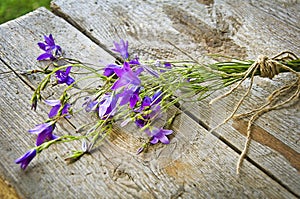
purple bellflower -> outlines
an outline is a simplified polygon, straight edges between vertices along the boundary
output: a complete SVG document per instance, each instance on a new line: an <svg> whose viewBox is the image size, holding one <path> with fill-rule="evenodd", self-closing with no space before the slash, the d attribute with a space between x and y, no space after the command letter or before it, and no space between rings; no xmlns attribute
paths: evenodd
<svg viewBox="0 0 300 199"><path fill-rule="evenodd" d="M93 100L91 97L87 97L86 96L85 101L82 106L84 107L85 105L85 111L88 112L95 111L97 106L99 102L97 100Z"/></svg>
<svg viewBox="0 0 300 199"><path fill-rule="evenodd" d="M173 133L173 131L172 130L168 130L160 128L157 128L155 127L151 130L147 129L146 132L148 135L152 137L152 140L150 142L151 144L155 144L159 142L158 141L162 142L164 144L169 144L170 142L166 135L169 135Z"/></svg>
<svg viewBox="0 0 300 199"><path fill-rule="evenodd" d="M72 66L68 66L70 67L67 67L65 71L59 70L55 72L56 77L57 79L57 83L60 84L67 83L65 84L70 85L76 81L71 77L70 78L69 74L71 70Z"/></svg>
<svg viewBox="0 0 300 199"><path fill-rule="evenodd" d="M138 101L139 99L139 93L140 87L133 87L129 89L125 89L120 95L121 98L122 96L122 99L120 103L120 106L122 106L128 103L129 101L130 108L134 108L134 107Z"/></svg>
<svg viewBox="0 0 300 199"><path fill-rule="evenodd" d="M139 61L139 58L136 56L135 58L129 61L129 64L132 65L141 65Z"/></svg>
<svg viewBox="0 0 300 199"><path fill-rule="evenodd" d="M169 71L172 67L171 63L167 62L164 63L164 68L168 69ZM160 71L161 73L166 72L166 70L161 69Z"/></svg>
<svg viewBox="0 0 300 199"><path fill-rule="evenodd" d="M157 91L156 94L155 92L151 99L151 105L154 105L160 103L162 99L162 92L161 91Z"/></svg>
<svg viewBox="0 0 300 199"><path fill-rule="evenodd" d="M119 96L117 95L113 96L115 95L106 94L101 100L100 104L99 102L98 113L100 118L103 119L107 117L109 115L110 117L113 116L116 111L116 107L118 99Z"/></svg>
<svg viewBox="0 0 300 199"><path fill-rule="evenodd" d="M114 64L111 64L107 65L104 69L103 75L107 77L111 76L116 73L113 71L116 69L121 69L122 67L118 65Z"/></svg>
<svg viewBox="0 0 300 199"><path fill-rule="evenodd" d="M35 157L37 153L36 154L36 149L32 149L28 151L22 156L16 160L15 161L16 164L20 164L22 169L25 170L26 168L32 160Z"/></svg>
<svg viewBox="0 0 300 199"><path fill-rule="evenodd" d="M37 135L36 145L38 146L42 144L46 141L53 140L58 138L59 137L53 134L53 130L55 129L55 122L48 122L46 123L45 123L38 125L34 128L29 130L28 132L33 134L37 134L38 136Z"/></svg>
<svg viewBox="0 0 300 199"><path fill-rule="evenodd" d="M141 80L138 77L138 75L143 71L140 69L135 72L132 71L128 62L124 62L124 65L122 69L116 69L114 70L117 75L119 78L113 85L111 89L114 90L118 89L119 88L125 86L129 86L127 85L131 84L135 86L139 86L141 84Z"/></svg>
<svg viewBox="0 0 300 199"><path fill-rule="evenodd" d="M50 119L51 118L52 118L56 116L58 112L62 105L60 100L45 100L45 103L48 105L52 106L52 108L49 113L48 115ZM69 113L69 110L71 106L69 103L66 103L62 109L61 113L63 116L64 114L66 118L70 118L71 117Z"/></svg>
<svg viewBox="0 0 300 199"><path fill-rule="evenodd" d="M36 59L38 60L42 60L51 59L52 61L56 59L62 55L62 51L60 46L55 44L55 42L51 33L48 38L46 35L44 37L45 43L41 42L38 43L39 47L43 50L46 52L42 54Z"/></svg>
<svg viewBox="0 0 300 199"><path fill-rule="evenodd" d="M151 98L148 96L146 96L144 97L139 111L141 111L148 107L155 105L161 102L162 98L162 93L161 91L157 91Z"/></svg>
<svg viewBox="0 0 300 199"><path fill-rule="evenodd" d="M159 104L162 98L162 93L161 91L157 91L151 98L149 96L145 96L142 101L140 109L135 112L141 112L146 109L147 110L151 110L150 113L142 115L142 118L139 118L135 120L135 124L140 128L144 127L148 122L150 120L156 117L158 117L161 111L161 108Z"/></svg>
<svg viewBox="0 0 300 199"><path fill-rule="evenodd" d="M122 38L120 41L120 43L114 42L115 48L113 49L112 50L119 53L122 57L122 58L126 60L129 56L128 49L128 41L125 42Z"/></svg>
<svg viewBox="0 0 300 199"><path fill-rule="evenodd" d="M149 108L150 111L151 109L151 112L147 114L142 115L142 118L139 118L135 120L135 124L140 128L144 127L149 121L160 116L161 108L159 105L154 105Z"/></svg>
<svg viewBox="0 0 300 199"><path fill-rule="evenodd" d="M143 99L141 106L141 110L144 110L145 107L149 107L151 105L152 101L150 97L149 96L145 96Z"/></svg>
<svg viewBox="0 0 300 199"><path fill-rule="evenodd" d="M140 128L142 128L147 124L147 120L143 115L143 119L136 119L135 122L136 126Z"/></svg>
<svg viewBox="0 0 300 199"><path fill-rule="evenodd" d="M42 124L38 125L34 128L28 131L31 133L36 134L37 134L36 146L39 146L44 143L44 141L57 139L59 137L57 136L52 134L53 131L55 127L55 122L49 122ZM32 160L36 155L37 153L36 149L32 149L28 151L25 154L16 160L15 161L16 164L21 164L21 167L24 171L26 168Z"/></svg>

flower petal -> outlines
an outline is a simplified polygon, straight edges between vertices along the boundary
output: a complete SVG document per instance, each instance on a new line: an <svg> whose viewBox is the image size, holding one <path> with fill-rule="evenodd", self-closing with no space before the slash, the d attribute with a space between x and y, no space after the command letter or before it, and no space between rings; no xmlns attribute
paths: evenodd
<svg viewBox="0 0 300 199"><path fill-rule="evenodd" d="M65 75L68 76L72 68L72 66L68 66L70 67L67 67L65 71Z"/></svg>
<svg viewBox="0 0 300 199"><path fill-rule="evenodd" d="M62 115L67 115L69 113L69 109L71 106L71 105L67 103L68 104L65 104L62 110Z"/></svg>
<svg viewBox="0 0 300 199"><path fill-rule="evenodd" d="M74 83L75 81L72 77L68 76L65 83L68 85L70 85Z"/></svg>
<svg viewBox="0 0 300 199"><path fill-rule="evenodd" d="M60 110L61 105L60 104L55 106L50 110L50 111L48 115L49 118L52 118L57 115L59 108Z"/></svg>
<svg viewBox="0 0 300 199"><path fill-rule="evenodd" d="M58 138L59 138L59 136L52 134L51 133L50 140L54 140Z"/></svg>
<svg viewBox="0 0 300 199"><path fill-rule="evenodd" d="M152 100L152 104L158 104L162 99L162 92L160 91L158 91L153 95Z"/></svg>
<svg viewBox="0 0 300 199"><path fill-rule="evenodd" d="M169 135L173 133L173 131L171 130L162 129L161 131L162 131L164 135Z"/></svg>
<svg viewBox="0 0 300 199"><path fill-rule="evenodd" d="M37 59L37 60L41 61L39 60L44 60L52 57L52 55L48 53L43 53L45 54L41 54Z"/></svg>
<svg viewBox="0 0 300 199"><path fill-rule="evenodd" d="M108 77L114 74L114 70L110 68L105 68L103 74L104 76Z"/></svg>
<svg viewBox="0 0 300 199"><path fill-rule="evenodd" d="M61 104L60 100L45 100L44 102L48 105L54 107L52 106L60 105Z"/></svg>
<svg viewBox="0 0 300 199"><path fill-rule="evenodd" d="M38 134L36 141L36 145L39 146L42 144L43 144L43 143L47 138L48 136L49 138L49 133L47 132L42 132Z"/></svg>
<svg viewBox="0 0 300 199"><path fill-rule="evenodd" d="M38 45L42 50L46 51L46 45L44 43L40 42L39 41Z"/></svg>
<svg viewBox="0 0 300 199"><path fill-rule="evenodd" d="M138 101L139 99L139 97L135 95L133 95L130 99L130 107L131 109L134 108L134 107Z"/></svg>
<svg viewBox="0 0 300 199"><path fill-rule="evenodd" d="M158 143L158 139L156 137L152 137L154 138L150 141L151 144L155 144Z"/></svg>
<svg viewBox="0 0 300 199"><path fill-rule="evenodd" d="M169 144L170 143L169 139L165 136L161 136L163 137L160 137L159 141L160 139L160 143L161 142L164 144Z"/></svg>
<svg viewBox="0 0 300 199"><path fill-rule="evenodd" d="M47 123L45 123L38 125L32 129L28 130L28 132L34 134L38 134L45 130L46 129L54 123L49 122Z"/></svg>
<svg viewBox="0 0 300 199"><path fill-rule="evenodd" d="M122 106L126 104L130 101L131 95L133 93L128 93L128 91L124 91L124 94L122 95L122 99L120 103L120 106Z"/></svg>
<svg viewBox="0 0 300 199"><path fill-rule="evenodd" d="M128 84L128 81L126 79L122 78L119 79L115 82L111 88L113 90L115 90Z"/></svg>

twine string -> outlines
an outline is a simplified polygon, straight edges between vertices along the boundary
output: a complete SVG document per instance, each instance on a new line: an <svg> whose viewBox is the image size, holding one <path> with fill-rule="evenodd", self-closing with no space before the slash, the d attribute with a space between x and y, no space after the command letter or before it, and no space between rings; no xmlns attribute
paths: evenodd
<svg viewBox="0 0 300 199"><path fill-rule="evenodd" d="M239 119L243 117L247 117L251 116L248 122L247 131L246 141L243 149L238 160L236 171L239 175L241 166L243 161L246 156L251 140L251 128L255 121L263 114L275 109L278 109L289 103L293 100L298 99L300 95L300 74L289 67L279 62L287 59L292 60L298 59L296 55L291 52L286 51L281 53L280 53L272 58L262 55L254 62L244 74L244 76L237 85L224 94L213 99L210 103L211 104L218 100L228 96L232 93L244 82L246 78L250 75L250 83L249 87L236 105L230 116L225 119L225 120L210 131L211 132L215 130L233 118L235 119ZM298 76L296 80L290 84L282 87L274 91L268 96L265 104L258 108L254 109L249 112L241 114L235 114L244 101L248 95L252 87L255 73L258 69L261 77L266 77L271 79L280 73L280 69L283 69L292 73ZM280 103L273 105L277 98L278 98L288 91L294 92L287 100ZM297 87L295 91L291 91L295 87Z"/></svg>

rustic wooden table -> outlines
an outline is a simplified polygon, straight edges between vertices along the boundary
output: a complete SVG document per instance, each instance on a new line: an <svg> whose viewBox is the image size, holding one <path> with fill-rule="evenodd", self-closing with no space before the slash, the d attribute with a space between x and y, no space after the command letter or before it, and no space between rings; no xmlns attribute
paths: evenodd
<svg viewBox="0 0 300 199"><path fill-rule="evenodd" d="M26 131L46 119L49 107L41 104L36 112L30 110L30 100L33 90L41 78L37 75L20 75L20 71L42 67L43 63L36 62L36 58L41 52L37 46L37 42L41 41L44 34L53 34L57 43L62 46L67 56L99 65L99 60L112 63L115 59L111 44L121 38L129 41L130 51L143 59L183 59L187 57L178 48L183 50L200 61L210 61L206 54L217 53L247 59L254 59L261 54L272 56L283 50L291 50L300 56L300 2L291 0L281 1L196 0L180 1L164 0L131 1L117 0L104 1L64 0L54 0L51 5L53 12L41 8L20 18L0 25L0 116L0 149L1 153L0 170L0 198L15 198L7 192L3 182L9 183L8 191L15 192L20 198L300 198L300 192L300 110L300 103L296 102L291 106L265 114L256 123L250 148L239 175L235 173L236 163L245 141L245 123L231 121L211 134L207 130L223 121L230 112L241 91L210 106L208 102L222 91L198 103L185 104L187 110L176 118L173 128L175 135L170 144L154 146L148 153L136 155L138 135L123 131L117 132L108 139L90 155L71 165L66 165L64 161L68 151L74 149L78 143L58 145L40 154L24 172L13 162L33 145L35 139ZM247 102L242 106L241 111L250 109L264 103L265 98L277 87L292 81L295 77L290 73L282 73L273 79L255 78L254 87ZM78 118L60 124L58 128L62 133L74 131L86 118ZM245 90L243 86L240 91Z"/></svg>

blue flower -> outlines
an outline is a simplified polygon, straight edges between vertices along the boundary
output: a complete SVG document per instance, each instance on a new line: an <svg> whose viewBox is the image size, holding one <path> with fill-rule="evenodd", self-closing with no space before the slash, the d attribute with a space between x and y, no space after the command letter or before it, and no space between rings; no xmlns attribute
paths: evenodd
<svg viewBox="0 0 300 199"><path fill-rule="evenodd" d="M54 60L61 56L62 55L62 51L60 46L55 44L54 40L52 35L50 34L48 38L45 34L45 37L44 35L45 43L39 42L38 44L41 49L45 51L46 52L42 54L36 59L39 60L44 60L49 59Z"/></svg>
<svg viewBox="0 0 300 199"><path fill-rule="evenodd" d="M91 98L91 97L87 97L86 96L85 101L82 106L84 107L85 105L85 110L86 112L90 112L96 110L96 108L99 102L98 101Z"/></svg>
<svg viewBox="0 0 300 199"><path fill-rule="evenodd" d="M49 113L49 118L52 118L57 115L58 112L62 105L60 100L45 100L45 103L48 105L52 106L52 108ZM61 115L65 115L66 118L70 118L69 110L71 106L69 103L66 103L63 107L61 111Z"/></svg>
<svg viewBox="0 0 300 199"><path fill-rule="evenodd" d="M128 103L129 101L130 105L130 108L134 108L134 107L138 101L139 99L139 93L140 87L133 87L129 89L125 89L120 95L121 98L122 96L122 99L120 103L120 106L122 106Z"/></svg>
<svg viewBox="0 0 300 199"><path fill-rule="evenodd" d="M172 67L171 63L167 62L164 62L162 67L161 65L161 61L157 60L155 64L156 67L164 68L169 70L169 69L173 68ZM161 74L162 73L167 71L163 69L160 69Z"/></svg>
<svg viewBox="0 0 300 199"><path fill-rule="evenodd" d="M158 128L154 127L154 128L150 130L148 128L146 131L149 136L152 136L152 140L150 142L151 144L155 144L159 142L158 141L162 142L164 144L169 144L170 142L166 135L169 135L173 133L173 131L172 130L168 130L160 128Z"/></svg>
<svg viewBox="0 0 300 199"><path fill-rule="evenodd" d="M162 99L162 91L158 91L155 93L154 94L151 99L151 105L154 105L160 103Z"/></svg>
<svg viewBox="0 0 300 199"><path fill-rule="evenodd" d="M135 120L135 124L140 128L144 127L148 122L156 118L160 117L161 107L158 105L153 105L155 106L150 106L150 108L148 109L150 113L146 114L141 114L142 118L139 118Z"/></svg>
<svg viewBox="0 0 300 199"><path fill-rule="evenodd" d="M114 90L118 89L119 88L124 86L128 86L130 84L135 86L139 86L141 84L141 80L138 77L138 75L143 71L141 70L137 70L137 72L134 72L132 71L128 62L124 62L124 65L122 69L115 69L114 71L117 75L119 78L113 85L111 89Z"/></svg>
<svg viewBox="0 0 300 199"><path fill-rule="evenodd" d="M70 84L74 83L75 80L71 77L70 78L69 74L71 70L72 66L70 66L66 68L66 71L63 71L59 70L55 72L56 77L57 79L57 83L60 84L66 83L68 85L72 85Z"/></svg>
<svg viewBox="0 0 300 199"><path fill-rule="evenodd" d="M107 65L104 69L103 75L107 77L111 76L111 75L115 74L114 70L117 69L121 69L122 67L118 65L114 64L111 64Z"/></svg>
<svg viewBox="0 0 300 199"><path fill-rule="evenodd" d="M161 102L162 98L162 93L161 91L157 91L151 98L148 96L146 96L144 97L139 111L141 111L148 107L155 105Z"/></svg>
<svg viewBox="0 0 300 199"><path fill-rule="evenodd" d="M114 42L115 48L116 49L111 49L116 52L117 52L121 55L123 59L127 59L129 57L128 48L128 41L125 42L122 38L120 41L120 43Z"/></svg>
<svg viewBox="0 0 300 199"><path fill-rule="evenodd" d="M136 126L140 128L142 128L147 124L147 120L143 118L144 119L136 119L135 122Z"/></svg>
<svg viewBox="0 0 300 199"><path fill-rule="evenodd" d="M98 108L98 113L100 118L102 119L107 117L108 115L109 117L113 116L116 111L116 107L118 99L118 95L105 94L100 101Z"/></svg>
<svg viewBox="0 0 300 199"><path fill-rule="evenodd" d="M16 160L15 161L16 164L20 164L21 167L24 171L28 165L36 155L37 153L36 154L36 149L32 149L28 151L22 156Z"/></svg>
<svg viewBox="0 0 300 199"><path fill-rule="evenodd" d="M161 106L158 104L161 102L162 98L162 93L161 91L157 91L151 98L149 96L145 96L142 101L140 108L135 112L139 113L138 112L142 113L141 116L143 118L138 118L135 120L135 124L140 128L144 127L149 121L155 118L159 117L161 110ZM150 111L146 114L143 114L144 109L145 110L149 110Z"/></svg>
<svg viewBox="0 0 300 199"><path fill-rule="evenodd" d="M36 145L38 146L42 144L46 141L49 140L53 140L58 138L59 137L53 134L53 130L55 129L55 122L48 122L46 123L45 123L38 125L34 128L29 130L28 132L33 134L37 134L38 136L37 135Z"/></svg>
<svg viewBox="0 0 300 199"><path fill-rule="evenodd" d="M128 64L133 65L141 65L139 61L139 59L140 58L136 57L128 62L130 63Z"/></svg>

